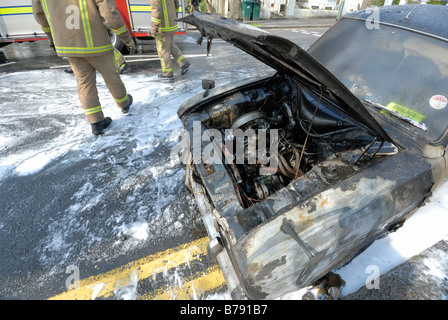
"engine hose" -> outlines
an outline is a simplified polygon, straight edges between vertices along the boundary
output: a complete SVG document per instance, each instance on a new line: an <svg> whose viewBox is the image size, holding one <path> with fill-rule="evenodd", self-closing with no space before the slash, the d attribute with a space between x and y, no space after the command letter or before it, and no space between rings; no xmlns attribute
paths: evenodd
<svg viewBox="0 0 448 320"><path fill-rule="evenodd" d="M279 158L284 168L289 172L294 175L295 175L295 173L294 169L290 167L290 166L286 160L283 156L283 154L282 156L280 153Z"/></svg>
<svg viewBox="0 0 448 320"><path fill-rule="evenodd" d="M286 170L283 165L281 161L279 161L278 164L279 170L281 174L290 179L293 179L295 177L294 174L291 173Z"/></svg>
<svg viewBox="0 0 448 320"><path fill-rule="evenodd" d="M304 173L300 170L299 165L300 154L298 150L294 149L295 159L295 163L294 168L295 174L298 173L300 174L297 176L302 176L303 174Z"/></svg>

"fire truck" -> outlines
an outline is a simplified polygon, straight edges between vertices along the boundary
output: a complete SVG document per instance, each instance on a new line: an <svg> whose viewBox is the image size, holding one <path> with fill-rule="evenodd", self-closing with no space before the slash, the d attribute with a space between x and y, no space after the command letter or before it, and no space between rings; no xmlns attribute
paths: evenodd
<svg viewBox="0 0 448 320"><path fill-rule="evenodd" d="M0 0L0 47L15 42L19 42L45 40L47 36L43 32L40 25L35 21L32 10L32 0ZM117 7L124 22L133 37L139 39L151 39L150 35L151 21L151 9L150 0L115 0ZM123 43L114 33L110 31L111 42L120 51L123 47ZM179 18L185 15L185 0L179 0L178 15ZM185 34L187 26L183 23L179 23L178 26L177 34Z"/></svg>

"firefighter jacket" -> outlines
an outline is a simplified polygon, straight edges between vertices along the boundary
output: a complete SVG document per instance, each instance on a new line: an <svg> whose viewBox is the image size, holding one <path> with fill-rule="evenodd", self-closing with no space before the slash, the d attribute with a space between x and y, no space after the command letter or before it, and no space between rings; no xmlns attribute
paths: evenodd
<svg viewBox="0 0 448 320"><path fill-rule="evenodd" d="M113 50L110 38L104 23L124 42L126 43L132 39L130 34L123 22L118 11L114 0L32 0L34 18L41 25L44 32L52 36L56 51L59 56L70 57L83 57L100 55L105 52Z"/></svg>
<svg viewBox="0 0 448 320"><path fill-rule="evenodd" d="M178 29L177 22L174 20L177 19L178 0L150 0L152 13L151 19L152 21L152 30L158 32L173 32Z"/></svg>

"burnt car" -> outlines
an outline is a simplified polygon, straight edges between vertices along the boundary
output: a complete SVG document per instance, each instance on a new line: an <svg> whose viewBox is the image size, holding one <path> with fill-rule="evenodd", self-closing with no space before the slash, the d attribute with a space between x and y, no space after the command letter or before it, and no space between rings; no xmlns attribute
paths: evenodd
<svg viewBox="0 0 448 320"><path fill-rule="evenodd" d="M210 239L209 254L217 259L226 279L232 298L273 299L315 283L336 268L348 262L379 237L396 228L430 197L433 190L447 178L448 108L448 29L446 25L448 7L425 5L402 5L355 12L344 16L306 51L290 41L251 26L213 14L195 12L181 20L197 27L204 39L220 38L243 50L274 69L272 74L214 88L212 82L205 85L205 92L190 99L179 107L178 114L188 134L188 146L182 156L186 163L186 184L194 194ZM255 150L245 150L255 144ZM371 19L375 13L380 19Z"/></svg>

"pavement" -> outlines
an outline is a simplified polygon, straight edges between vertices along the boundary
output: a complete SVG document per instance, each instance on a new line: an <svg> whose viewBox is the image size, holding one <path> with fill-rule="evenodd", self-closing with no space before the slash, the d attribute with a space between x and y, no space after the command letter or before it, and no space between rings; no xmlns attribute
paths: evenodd
<svg viewBox="0 0 448 320"><path fill-rule="evenodd" d="M243 22L250 25L258 27L262 29L295 29L318 28L327 28L331 27L335 22L336 24L336 19L330 18L324 18L302 19L292 19L280 17L276 16L268 20L244 20ZM189 26L187 30L195 30L195 27Z"/></svg>
<svg viewBox="0 0 448 320"><path fill-rule="evenodd" d="M372 288L362 287L355 293L345 296L343 300L448 300L448 294L448 260L443 258L448 250L448 240L441 240L434 245L383 275L379 279L379 284L378 289Z"/></svg>
<svg viewBox="0 0 448 320"><path fill-rule="evenodd" d="M286 29L317 28L329 28L336 23L336 19L323 18L309 19L295 19L277 18L267 20L256 20L244 21L245 23L264 29Z"/></svg>

